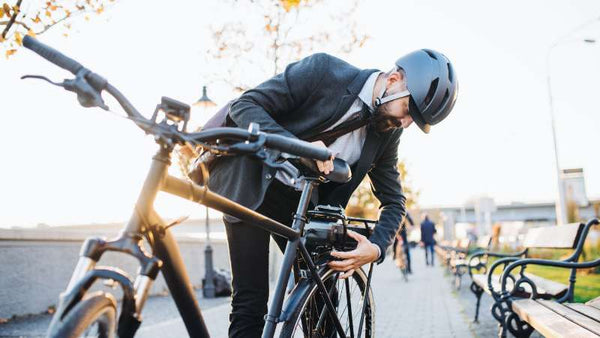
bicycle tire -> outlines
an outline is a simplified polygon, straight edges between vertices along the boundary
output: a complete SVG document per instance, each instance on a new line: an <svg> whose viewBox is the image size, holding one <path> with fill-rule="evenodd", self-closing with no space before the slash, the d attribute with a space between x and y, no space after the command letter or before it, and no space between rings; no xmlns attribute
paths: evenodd
<svg viewBox="0 0 600 338"><path fill-rule="evenodd" d="M306 336L303 331L304 327L300 326L301 319L314 317L306 310L311 308L311 304L314 305L316 298L321 298L317 290L316 282L301 295L301 300L293 311L290 319L285 322L281 331L280 337L301 337ZM353 320L354 336L357 336L359 323L363 305L360 301L361 296L364 292L367 280L367 274L361 269L357 269L353 275L348 278L349 284L354 283L355 287L350 286L350 291L357 287L359 292L353 294L354 298L359 297L355 301L351 301L352 316ZM374 299L371 289L367 295L367 304L365 308L365 316L363 326L363 333L360 337L370 338L375 337L375 306ZM326 286L331 282L336 274L334 270L328 270L320 277ZM341 311L340 317L340 321L348 333L349 331L349 321L344 314L347 307ZM344 307L342 303L346 303L346 297L342 297L344 302L337 301L333 303L339 308ZM345 286L339 289L341 294L345 294L346 289L344 280L336 280ZM320 335L312 332L307 335L312 337L329 336L327 335ZM328 327L329 331L335 331L332 327ZM337 337L337 332L332 336Z"/></svg>
<svg viewBox="0 0 600 338"><path fill-rule="evenodd" d="M89 337L89 334L83 334L96 323L98 323L98 329L95 337L110 338L116 337L116 315L117 311L115 298L110 294L103 292L97 292L88 295L73 307L62 320L54 317L48 330L48 337L59 337L63 338L82 337ZM58 312L55 316L59 316Z"/></svg>

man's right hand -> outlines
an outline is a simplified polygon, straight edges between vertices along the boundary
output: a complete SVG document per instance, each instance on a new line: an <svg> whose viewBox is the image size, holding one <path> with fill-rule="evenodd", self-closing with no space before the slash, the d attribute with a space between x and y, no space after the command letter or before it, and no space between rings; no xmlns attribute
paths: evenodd
<svg viewBox="0 0 600 338"><path fill-rule="evenodd" d="M335 157L333 154L330 160L324 161L315 160L315 161L320 172L321 172L326 175L330 173L334 169L333 160ZM324 148L327 148L325 144L321 141L316 141L312 142L313 145L320 146Z"/></svg>

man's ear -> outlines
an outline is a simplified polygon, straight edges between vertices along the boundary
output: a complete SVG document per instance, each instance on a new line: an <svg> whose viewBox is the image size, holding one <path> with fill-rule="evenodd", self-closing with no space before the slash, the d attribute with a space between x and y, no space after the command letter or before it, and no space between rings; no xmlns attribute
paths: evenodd
<svg viewBox="0 0 600 338"><path fill-rule="evenodd" d="M388 75L387 80L388 85L390 85L395 83L404 79L404 75L402 73L397 71L393 71Z"/></svg>

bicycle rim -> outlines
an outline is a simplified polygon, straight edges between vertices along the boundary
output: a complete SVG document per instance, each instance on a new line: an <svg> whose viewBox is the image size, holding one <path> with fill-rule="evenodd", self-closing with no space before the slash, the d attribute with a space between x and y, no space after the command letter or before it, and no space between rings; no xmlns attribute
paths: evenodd
<svg viewBox="0 0 600 338"><path fill-rule="evenodd" d="M337 274L330 269L321 277L327 289L331 291L332 299L342 326L347 336L357 337L363 308L365 309L364 314L361 337L374 337L374 300L371 292L367 293L366 306L363 306L363 296L366 285L367 277L363 270L359 268L353 275L346 280L335 279ZM285 337L338 337L332 319L324 308L324 304L315 284L307 293L305 299L296 311L292 322L293 330L283 330Z"/></svg>

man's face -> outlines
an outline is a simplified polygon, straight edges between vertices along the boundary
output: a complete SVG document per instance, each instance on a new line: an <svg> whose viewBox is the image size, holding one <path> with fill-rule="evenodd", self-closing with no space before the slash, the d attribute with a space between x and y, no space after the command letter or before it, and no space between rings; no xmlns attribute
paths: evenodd
<svg viewBox="0 0 600 338"><path fill-rule="evenodd" d="M377 108L373 122L377 131L387 131L398 127L407 128L412 124L413 120L409 113L409 95L386 103ZM407 89L403 74L400 72L392 72L386 80L386 92L385 96L401 92Z"/></svg>

